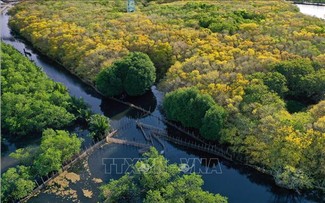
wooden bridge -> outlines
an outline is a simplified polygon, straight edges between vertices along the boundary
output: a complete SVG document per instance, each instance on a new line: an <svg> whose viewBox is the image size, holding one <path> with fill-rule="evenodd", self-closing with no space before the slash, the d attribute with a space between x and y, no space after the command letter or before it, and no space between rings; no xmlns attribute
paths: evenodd
<svg viewBox="0 0 325 203"><path fill-rule="evenodd" d="M186 129L181 128L178 126L166 120L160 120L163 122L168 125L185 134L199 142L204 143L204 141L200 138L196 136L195 135L195 134L185 130ZM142 123L141 123L137 121L136 123L137 127L139 127L143 132L143 129L146 129L157 132L158 133L165 134L167 135L166 131L162 129L158 128L154 126Z"/></svg>
<svg viewBox="0 0 325 203"><path fill-rule="evenodd" d="M216 155L225 159L228 160L232 161L233 159L231 154L215 145L212 145L195 142L192 142L188 140L169 136L161 135L163 134L158 134L155 132L153 133L157 135L157 136L161 136L170 141L176 144L180 145L194 149Z"/></svg>
<svg viewBox="0 0 325 203"><path fill-rule="evenodd" d="M44 180L42 176L39 181L35 180L35 182L37 186L29 195L22 199L17 202L27 202L27 200L47 186L48 183L55 178L60 175L61 172L65 171L75 164L76 163L89 155L98 148L104 145L107 141L107 139L115 139L110 137L114 136L117 132L117 130L113 130L115 131L110 132L105 138L99 141L93 145L88 148L86 146L86 149L78 154L77 154L71 158L72 159L62 164L63 165L60 171L58 172L53 173L49 176L44 177ZM41 183L38 182L41 181Z"/></svg>
<svg viewBox="0 0 325 203"><path fill-rule="evenodd" d="M119 139L108 137L107 136L106 141L107 143L111 143L122 144L136 147L143 148L148 148L151 146L146 144L145 144L132 141L125 140Z"/></svg>
<svg viewBox="0 0 325 203"><path fill-rule="evenodd" d="M152 134L158 136L156 137L161 137L174 143L180 145L205 152L224 158L224 159L232 161L233 160L233 156L226 150L221 149L221 148L216 145L212 145L207 143L192 141L185 139L174 137L168 135L165 130L157 128L154 126L137 122L137 126L142 129L145 128L151 131Z"/></svg>

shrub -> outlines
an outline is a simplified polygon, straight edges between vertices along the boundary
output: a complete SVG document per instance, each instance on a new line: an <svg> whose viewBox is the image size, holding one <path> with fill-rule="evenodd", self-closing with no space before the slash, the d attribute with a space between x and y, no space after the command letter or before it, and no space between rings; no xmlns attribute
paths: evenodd
<svg viewBox="0 0 325 203"><path fill-rule="evenodd" d="M133 96L140 95L144 94L153 84L156 79L156 71L154 65L150 59L148 55L140 52L131 52L129 55L118 61L108 68L101 71L97 77L96 81L96 85L99 91L106 96L114 96L119 95L125 92L129 95Z"/></svg>

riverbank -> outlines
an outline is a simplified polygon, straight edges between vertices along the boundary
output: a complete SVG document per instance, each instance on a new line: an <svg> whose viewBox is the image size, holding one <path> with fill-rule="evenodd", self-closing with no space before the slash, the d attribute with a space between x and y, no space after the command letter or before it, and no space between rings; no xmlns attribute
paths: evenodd
<svg viewBox="0 0 325 203"><path fill-rule="evenodd" d="M325 6L308 5L300 4L295 4L299 9L301 13L305 14L306 15L312 16L323 19L324 21L325 19Z"/></svg>
<svg viewBox="0 0 325 203"><path fill-rule="evenodd" d="M295 4L308 5L321 6L325 6L325 3L323 2L315 2L301 1L289 1L287 2L291 2Z"/></svg>

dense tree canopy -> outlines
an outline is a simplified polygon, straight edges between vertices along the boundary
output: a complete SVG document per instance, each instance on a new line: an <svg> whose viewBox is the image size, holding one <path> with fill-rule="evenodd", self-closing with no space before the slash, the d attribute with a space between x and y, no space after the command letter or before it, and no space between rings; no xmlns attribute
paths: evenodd
<svg viewBox="0 0 325 203"><path fill-rule="evenodd" d="M96 85L98 90L103 94L107 96L111 96L118 95L122 94L122 93L124 89L122 80L118 76L117 77L113 68L108 68L110 69L105 69L98 74L96 81Z"/></svg>
<svg viewBox="0 0 325 203"><path fill-rule="evenodd" d="M225 120L227 116L227 112L221 107L217 105L213 105L208 111L207 110L202 121L203 124L200 129L200 132L204 138L211 140L219 140L221 135L221 130L223 129L225 122Z"/></svg>
<svg viewBox="0 0 325 203"><path fill-rule="evenodd" d="M251 75L252 79L253 78L261 79L266 86L272 91L276 92L278 95L283 96L288 92L287 81L286 77L280 73L278 72L269 72L265 73L261 72L258 72Z"/></svg>
<svg viewBox="0 0 325 203"><path fill-rule="evenodd" d="M185 89L179 89L173 92L167 94L164 100L164 104L163 105L168 119L177 121L181 122L184 126L198 128L202 127L202 119L208 109L216 103L213 100L209 95L205 94L201 94L197 89L191 88Z"/></svg>
<svg viewBox="0 0 325 203"><path fill-rule="evenodd" d="M82 141L74 134L70 135L68 131L48 129L43 132L39 155L34 162L34 167L38 174L42 175L46 175L50 172L54 171L58 171L61 167L63 162L68 161L75 154L79 153L81 144Z"/></svg>
<svg viewBox="0 0 325 203"><path fill-rule="evenodd" d="M25 164L14 168L9 168L6 172L1 175L1 196L3 202L10 202L24 197L30 194L32 192L36 185L34 181L36 177L45 176L54 171L60 171L64 162L71 159L74 155L79 154L82 140L78 138L75 134L70 135L68 131L48 129L43 131L43 134L40 147L30 147L19 149L9 155L11 157L19 160L20 164Z"/></svg>
<svg viewBox="0 0 325 203"><path fill-rule="evenodd" d="M40 149L39 151L39 146L29 146L25 148L20 148L13 152L9 155L10 157L18 160L20 164L22 164L26 166L31 166L36 157L39 155Z"/></svg>
<svg viewBox="0 0 325 203"><path fill-rule="evenodd" d="M225 110L214 102L210 95L200 93L198 89L194 88L183 88L169 93L164 97L163 107L166 113L168 119L180 122L185 126L200 129L201 134L206 138L212 140L217 140L220 136L220 132L223 128L227 113Z"/></svg>
<svg viewBox="0 0 325 203"><path fill-rule="evenodd" d="M18 200L28 195L34 188L36 184L33 180L33 178L30 173L30 168L28 167L22 166L18 166L14 168L11 168L1 175L1 198L3 202L8 202L11 200Z"/></svg>
<svg viewBox="0 0 325 203"><path fill-rule="evenodd" d="M89 126L89 130L92 136L96 138L101 138L107 134L111 129L110 125L109 120L108 118L102 115L96 114L95 114L90 117L90 118L88 126Z"/></svg>
<svg viewBox="0 0 325 203"><path fill-rule="evenodd" d="M325 69L322 68L318 69L317 64L313 64L309 59L297 59L295 60L285 61L275 64L275 70L279 73L283 74L287 80L289 92L288 93L290 96L306 98L314 101L318 101L324 99L325 89Z"/></svg>
<svg viewBox="0 0 325 203"><path fill-rule="evenodd" d="M41 133L43 129L50 127L58 129L66 126L76 119L79 114L78 112L73 112L74 104L73 100L69 95L67 89L62 84L54 82L47 77L42 71L26 58L13 48L11 46L1 43L1 104L2 102L1 109L2 113L1 120L2 125L1 126L2 131L11 135L19 135L23 136L27 135L31 136L35 133ZM85 107L81 109L88 109Z"/></svg>
<svg viewBox="0 0 325 203"><path fill-rule="evenodd" d="M127 56L120 60L115 62L112 66L100 72L97 78L96 83L97 88L106 96L115 96L125 92L129 95L134 96L144 94L146 90L150 89L154 82L156 78L155 72L155 68L149 57L146 54L138 52L132 52Z"/></svg>
<svg viewBox="0 0 325 203"><path fill-rule="evenodd" d="M203 181L200 175L195 174L181 175L179 168L176 164L168 164L168 161L163 156L159 155L157 150L151 147L150 151L145 154L146 159L139 161L133 166L135 173L131 174L127 174L116 180L111 180L108 184L101 186L101 195L105 202L129 202L141 200L146 203L157 202L171 203L176 202L192 202L221 203L226 203L228 199L218 194L213 194L202 190ZM146 167L150 170L141 170Z"/></svg>

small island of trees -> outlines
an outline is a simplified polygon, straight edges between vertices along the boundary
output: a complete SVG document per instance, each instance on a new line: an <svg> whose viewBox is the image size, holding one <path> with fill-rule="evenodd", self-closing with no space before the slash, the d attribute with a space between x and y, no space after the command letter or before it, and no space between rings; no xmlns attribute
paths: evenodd
<svg viewBox="0 0 325 203"><path fill-rule="evenodd" d="M148 55L138 52L133 52L128 55L122 59L117 61L111 66L101 71L98 75L96 81L96 85L99 91L106 96L115 96L120 95L124 92L131 96L135 96L144 94L146 90L150 89L155 81L156 77L156 73L154 65L150 59Z"/></svg>

